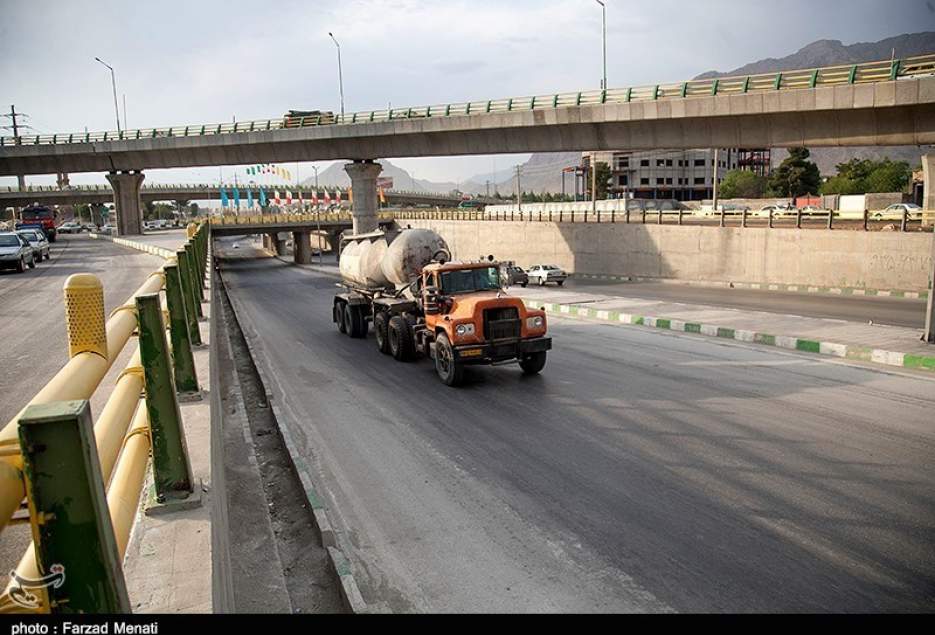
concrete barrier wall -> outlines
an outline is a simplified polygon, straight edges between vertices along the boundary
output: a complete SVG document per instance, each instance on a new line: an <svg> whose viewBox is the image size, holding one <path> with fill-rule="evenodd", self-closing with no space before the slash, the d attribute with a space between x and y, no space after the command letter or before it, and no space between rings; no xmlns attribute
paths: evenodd
<svg viewBox="0 0 935 635"><path fill-rule="evenodd" d="M539 263L554 264L576 274L602 274L715 282L744 282L919 291L927 290L932 256L933 234L914 233L706 227L665 225L480 221L428 221L404 220L401 224L435 229L447 240L455 258L473 259L490 254L501 260L513 260L524 267Z"/></svg>

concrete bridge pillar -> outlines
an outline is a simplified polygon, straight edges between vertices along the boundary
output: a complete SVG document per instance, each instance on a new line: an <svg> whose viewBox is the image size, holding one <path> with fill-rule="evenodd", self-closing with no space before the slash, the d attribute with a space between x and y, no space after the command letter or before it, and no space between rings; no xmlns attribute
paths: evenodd
<svg viewBox="0 0 935 635"><path fill-rule="evenodd" d="M294 262L297 264L311 264L312 260L312 254L310 238L310 231L293 231L294 255Z"/></svg>
<svg viewBox="0 0 935 635"><path fill-rule="evenodd" d="M113 190L116 209L116 221L117 235L137 235L142 234L142 221L140 188L145 177L143 173L138 171L127 171L123 172L111 172L106 175Z"/></svg>
<svg viewBox="0 0 935 635"><path fill-rule="evenodd" d="M276 255L281 256L286 255L288 234L287 232L279 232L270 236L273 242L273 248Z"/></svg>
<svg viewBox="0 0 935 635"><path fill-rule="evenodd" d="M376 180L382 170L382 165L371 160L354 161L343 166L351 181L353 200L352 216L353 222L353 235L372 232L378 229Z"/></svg>

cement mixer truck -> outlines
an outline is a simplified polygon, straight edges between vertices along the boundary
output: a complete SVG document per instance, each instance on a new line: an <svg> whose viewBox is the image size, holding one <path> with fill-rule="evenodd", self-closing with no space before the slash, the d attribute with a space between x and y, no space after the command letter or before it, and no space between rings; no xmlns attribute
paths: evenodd
<svg viewBox="0 0 935 635"><path fill-rule="evenodd" d="M421 355L433 359L437 375L447 386L462 384L466 365L497 365L517 362L524 374L537 374L543 369L551 344L544 312L526 307L520 299L507 295L501 287L499 265L491 259L473 262L452 262L447 244L436 232L426 229L403 229L377 232L346 237L341 242L339 263L343 289L333 297L333 320L339 331L353 338L366 338L372 324L377 350L400 361L410 361Z"/></svg>

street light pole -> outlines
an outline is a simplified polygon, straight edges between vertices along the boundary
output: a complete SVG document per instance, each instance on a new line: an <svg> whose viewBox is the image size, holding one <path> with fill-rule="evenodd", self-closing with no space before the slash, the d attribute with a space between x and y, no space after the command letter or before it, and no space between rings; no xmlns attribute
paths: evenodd
<svg viewBox="0 0 935 635"><path fill-rule="evenodd" d="M312 166L313 171L314 169L315 177L315 184L316 190L318 189L319 185L318 177L319 169L317 166Z"/></svg>
<svg viewBox="0 0 935 635"><path fill-rule="evenodd" d="M341 59L341 52L340 45L331 32L327 33L336 45L338 62L339 78L339 86L340 96L341 112L342 122L345 113L344 104L343 81L343 75Z"/></svg>
<svg viewBox="0 0 935 635"><path fill-rule="evenodd" d="M122 132L121 128L119 111L115 80L115 71L111 66L96 56L94 59L109 69L112 77L112 83L116 120L118 133Z"/></svg>
<svg viewBox="0 0 935 635"><path fill-rule="evenodd" d="M607 89L607 60L606 37L606 8L605 3L601 0L595 0L602 8L602 38L603 60L603 71L601 87L602 91Z"/></svg>

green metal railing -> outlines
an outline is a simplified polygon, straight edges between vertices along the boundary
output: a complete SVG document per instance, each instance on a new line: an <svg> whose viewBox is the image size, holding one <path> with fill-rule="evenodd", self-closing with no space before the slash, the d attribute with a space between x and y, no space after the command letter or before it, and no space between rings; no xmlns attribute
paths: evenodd
<svg viewBox="0 0 935 635"><path fill-rule="evenodd" d="M639 102L781 90L810 89L824 86L875 83L935 74L935 53L909 58L753 75L687 81L647 86L518 97L427 106L385 109L336 115L328 113L304 117L289 116L273 119L217 124L205 124L117 131L72 133L14 137L0 137L0 146L86 143L125 140L218 135L333 125L355 125L396 120L407 120L550 109L601 104Z"/></svg>

